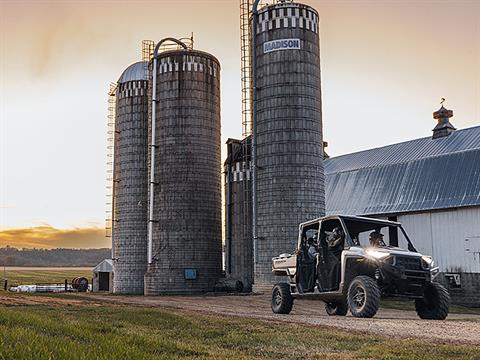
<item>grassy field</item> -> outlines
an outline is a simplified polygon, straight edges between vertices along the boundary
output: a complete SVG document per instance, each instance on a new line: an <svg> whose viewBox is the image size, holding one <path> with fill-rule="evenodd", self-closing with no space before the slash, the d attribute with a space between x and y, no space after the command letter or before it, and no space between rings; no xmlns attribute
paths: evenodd
<svg viewBox="0 0 480 360"><path fill-rule="evenodd" d="M80 276L85 277L91 281L92 275L92 271L69 269L65 269L57 270L47 270L49 269L41 270L11 270L6 272L6 276L9 285L26 285L40 283L64 283L65 279L71 281L74 277L78 277ZM0 270L1 288L3 290L4 273Z"/></svg>
<svg viewBox="0 0 480 360"><path fill-rule="evenodd" d="M7 278L10 286L14 285L44 283L63 283L65 279L71 280L75 277L80 276L85 277L91 281L92 275L91 271L80 269L74 270L66 268L59 270L15 270L7 271ZM381 306L382 308L415 311L413 301L400 299L382 299ZM480 308L470 308L452 305L450 309L450 313L480 314ZM3 272L0 272L0 291L3 291Z"/></svg>
<svg viewBox="0 0 480 360"><path fill-rule="evenodd" d="M455 358L472 359L479 358L478 349L467 345L451 345L433 344L423 341L399 340L360 334L354 334L329 328L311 327L286 323L281 324L267 321L213 316L148 308L112 306L99 307L95 306L36 305L26 306L0 307L0 359L193 359L246 359L251 358L274 359L322 359L329 358L420 359Z"/></svg>
<svg viewBox="0 0 480 360"><path fill-rule="evenodd" d="M274 359L353 359L362 358L385 359L435 359L444 358L467 359L480 359L478 348L470 345L436 344L421 340L402 340L348 332L330 328L271 322L251 319L233 318L170 310L116 305L99 306L88 302L84 305L42 305L0 306L0 359L213 359L247 359L251 358ZM10 272L9 277L18 283L57 282L77 276L90 276L89 272L74 270L21 271ZM410 304L388 300L384 306L391 308L409 308ZM45 294L32 296L62 297L62 295ZM2 296L15 297L14 293Z"/></svg>

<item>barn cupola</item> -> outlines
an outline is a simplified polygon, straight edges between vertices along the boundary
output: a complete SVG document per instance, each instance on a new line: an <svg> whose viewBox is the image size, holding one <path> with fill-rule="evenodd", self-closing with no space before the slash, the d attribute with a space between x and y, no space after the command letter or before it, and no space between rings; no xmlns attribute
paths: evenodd
<svg viewBox="0 0 480 360"><path fill-rule="evenodd" d="M449 120L453 115L453 111L445 108L443 104L444 99L442 99L442 105L440 109L433 113L433 118L439 121L433 130L433 134L432 139L435 139L448 136L451 133L457 129L451 124Z"/></svg>

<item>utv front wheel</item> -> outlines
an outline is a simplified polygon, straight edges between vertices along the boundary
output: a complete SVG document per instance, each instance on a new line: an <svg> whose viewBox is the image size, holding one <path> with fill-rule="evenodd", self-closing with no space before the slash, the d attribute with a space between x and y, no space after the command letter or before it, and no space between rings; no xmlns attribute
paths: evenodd
<svg viewBox="0 0 480 360"><path fill-rule="evenodd" d="M344 316L347 314L348 310L348 306L346 302L347 301L341 301L337 302L326 302L325 305L325 309L328 315L333 316Z"/></svg>
<svg viewBox="0 0 480 360"><path fill-rule="evenodd" d="M348 289L347 301L351 312L354 317L366 318L370 318L374 316L378 310L381 296L380 290L376 282L371 278L367 276L357 276L352 281Z"/></svg>
<svg viewBox="0 0 480 360"><path fill-rule="evenodd" d="M447 289L438 283L430 283L425 287L423 299L415 299L415 305L416 311L418 315L421 319L443 320L447 317L449 310L450 297Z"/></svg>
<svg viewBox="0 0 480 360"><path fill-rule="evenodd" d="M293 300L290 289L290 285L286 283L278 283L273 287L272 292L271 307L273 312L279 314L288 314L291 312L293 305Z"/></svg>

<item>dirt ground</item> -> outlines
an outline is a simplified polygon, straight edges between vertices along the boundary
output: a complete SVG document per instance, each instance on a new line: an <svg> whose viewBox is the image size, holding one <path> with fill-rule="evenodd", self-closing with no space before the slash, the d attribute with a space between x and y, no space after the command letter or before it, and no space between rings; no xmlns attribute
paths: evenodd
<svg viewBox="0 0 480 360"><path fill-rule="evenodd" d="M0 294L0 305L12 306L19 305L36 305L41 304L56 305L68 304L96 306L103 306L107 303L121 305L130 305L176 309L191 312L260 319L278 322L287 322L317 326L333 327L347 331L413 339L423 339L441 343L459 343L480 344L480 315L464 314L450 314L446 321L434 321L420 320L414 311L381 309L373 319L358 319L349 315L345 317L332 317L325 314L323 302L317 301L297 300L290 315L281 315L273 314L270 308L270 295L228 296L166 296L154 297L89 294L78 296L49 297L17 294L6 296Z"/></svg>

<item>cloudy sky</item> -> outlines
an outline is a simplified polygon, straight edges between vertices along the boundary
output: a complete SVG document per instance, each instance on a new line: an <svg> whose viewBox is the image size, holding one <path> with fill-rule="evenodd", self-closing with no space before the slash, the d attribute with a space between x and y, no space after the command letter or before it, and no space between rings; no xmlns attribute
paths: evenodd
<svg viewBox="0 0 480 360"><path fill-rule="evenodd" d="M141 39L159 40L167 36L184 37L194 33L195 48L213 53L222 62L222 139L241 136L239 21L239 0L80 1L0 0L0 245L51 247L100 247L109 245L102 231L105 205L105 164L107 93L109 83L117 79L125 67L141 58ZM321 57L325 140L329 142L328 153L333 156L430 135L434 124L431 113L438 108L441 96L447 98L446 105L454 110L453 124L459 129L480 124L480 0L425 1L304 0L319 11L321 19Z"/></svg>

